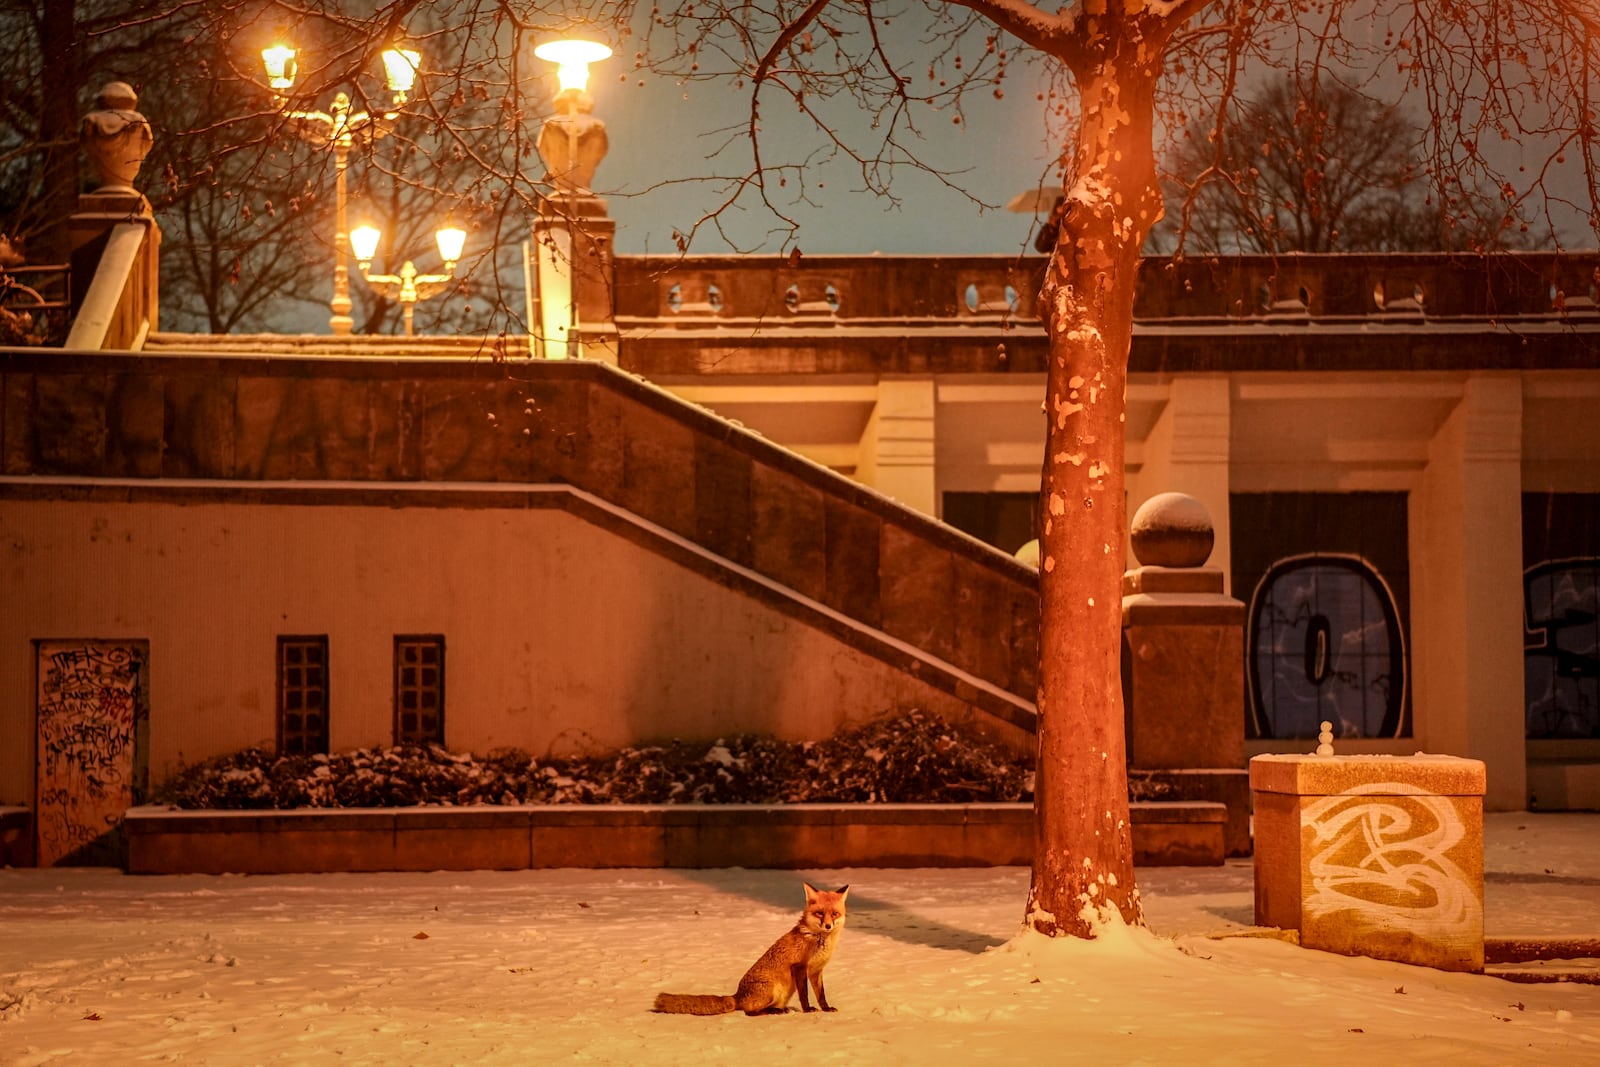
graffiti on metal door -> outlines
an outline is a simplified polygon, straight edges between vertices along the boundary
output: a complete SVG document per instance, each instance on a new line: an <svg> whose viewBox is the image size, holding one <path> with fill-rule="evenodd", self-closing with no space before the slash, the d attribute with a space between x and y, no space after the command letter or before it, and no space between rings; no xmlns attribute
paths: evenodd
<svg viewBox="0 0 1600 1067"><path fill-rule="evenodd" d="M120 863L122 814L142 798L146 763L143 742L147 724L146 677L149 643L142 641L57 640L37 642L37 802L35 808L39 865L102 865Z"/></svg>

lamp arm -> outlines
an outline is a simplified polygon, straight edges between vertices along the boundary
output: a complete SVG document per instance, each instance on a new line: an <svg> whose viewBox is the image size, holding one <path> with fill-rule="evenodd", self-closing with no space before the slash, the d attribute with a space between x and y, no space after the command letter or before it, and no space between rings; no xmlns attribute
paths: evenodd
<svg viewBox="0 0 1600 1067"><path fill-rule="evenodd" d="M370 273L364 269L360 272L364 279L371 287L384 289L381 295L388 299L397 298L404 285L404 279L398 275Z"/></svg>
<svg viewBox="0 0 1600 1067"><path fill-rule="evenodd" d="M427 299L446 289L454 279L453 271L445 273L437 274L419 274L413 280L418 299Z"/></svg>
<svg viewBox="0 0 1600 1067"><path fill-rule="evenodd" d="M291 121L298 124L295 133L303 140L313 143L319 147L331 143L335 138L338 123L334 117L326 112L283 109L282 114Z"/></svg>
<svg viewBox="0 0 1600 1067"><path fill-rule="evenodd" d="M382 113L375 115L365 111L348 114L342 124L344 132L353 141L369 140L374 141L380 140L391 132L391 124L398 117L398 113Z"/></svg>

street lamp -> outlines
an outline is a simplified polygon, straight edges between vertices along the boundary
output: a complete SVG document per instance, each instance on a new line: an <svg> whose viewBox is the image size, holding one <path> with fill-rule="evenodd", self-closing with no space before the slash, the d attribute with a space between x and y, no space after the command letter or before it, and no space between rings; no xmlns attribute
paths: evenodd
<svg viewBox="0 0 1600 1067"><path fill-rule="evenodd" d="M612 50L604 44L580 39L560 39L541 44L534 50L537 57L557 64L559 89L554 99L556 114L545 121L536 144L558 195L573 198L593 198L590 186L595 170L607 151L608 140L604 123L592 115L594 101L587 91L588 65L612 56Z"/></svg>
<svg viewBox="0 0 1600 1067"><path fill-rule="evenodd" d="M443 291L453 279L453 271L461 255L466 235L464 231L448 222L434 234L439 253L444 262L443 274L420 274L410 259L405 261L398 275L369 273L381 235L376 227L369 225L358 226L348 234L351 246L362 275L369 284L381 288L384 298L399 300L403 309L404 337L414 336L413 317L415 303Z"/></svg>
<svg viewBox="0 0 1600 1067"><path fill-rule="evenodd" d="M401 48L386 49L382 54L387 86L392 95L392 109L377 115L366 112L352 112L350 98L344 91L337 93L329 111L291 109L289 95L297 75L296 50L280 43L262 50L261 57L277 110L297 123L296 132L301 139L333 150L336 168L336 219L334 289L331 305L330 329L335 336L350 335L352 327L347 261L346 202L346 175L349 151L357 141L373 141L389 133L388 128L408 100L421 59L419 52Z"/></svg>
<svg viewBox="0 0 1600 1067"><path fill-rule="evenodd" d="M585 350L580 326L580 304L586 321L601 328L589 330L595 338L606 336L611 319L607 282L614 222L607 217L605 202L591 191L595 171L609 148L605 123L593 116L594 100L587 91L588 66L613 54L609 46L589 40L565 39L546 42L535 48L535 56L558 65L559 90L553 101L555 113L544 121L536 143L552 188L548 196L541 197L539 215L533 224L532 245L537 258L538 327L536 348L547 358L581 357ZM615 363L614 349L601 340L594 351L613 353L608 360Z"/></svg>

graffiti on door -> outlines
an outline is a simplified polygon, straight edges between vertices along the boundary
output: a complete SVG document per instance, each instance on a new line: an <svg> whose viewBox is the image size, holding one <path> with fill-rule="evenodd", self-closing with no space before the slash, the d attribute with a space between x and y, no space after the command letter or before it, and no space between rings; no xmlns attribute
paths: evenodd
<svg viewBox="0 0 1600 1067"><path fill-rule="evenodd" d="M146 675L149 643L143 641L58 640L37 642L37 802L35 806L39 866L120 864L122 815L129 806L142 800L146 763L144 737L147 728Z"/></svg>

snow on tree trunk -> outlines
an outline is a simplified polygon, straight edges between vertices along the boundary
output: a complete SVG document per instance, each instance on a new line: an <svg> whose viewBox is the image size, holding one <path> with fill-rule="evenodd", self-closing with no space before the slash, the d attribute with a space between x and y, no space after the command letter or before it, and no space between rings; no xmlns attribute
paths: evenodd
<svg viewBox="0 0 1600 1067"><path fill-rule="evenodd" d="M1126 513L1124 464L1127 372L1137 271L1142 242L1162 209L1153 153L1153 93L1159 62L1145 61L1137 32L1121 40L1100 36L1096 61L1072 65L1082 97L1082 119L1074 149L1077 184L1068 191L1056 244L1040 296L1050 344L1045 408L1048 424L1040 513L1041 653L1035 854L1026 922L1049 936L1090 936L1099 908L1113 908L1129 923L1142 921L1133 872L1120 671L1121 599Z"/></svg>

